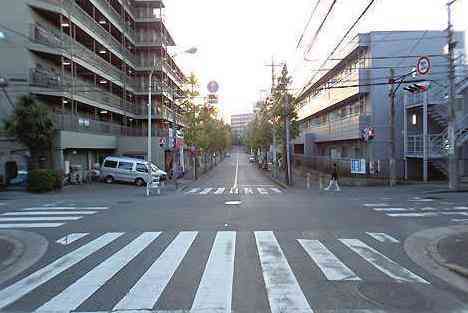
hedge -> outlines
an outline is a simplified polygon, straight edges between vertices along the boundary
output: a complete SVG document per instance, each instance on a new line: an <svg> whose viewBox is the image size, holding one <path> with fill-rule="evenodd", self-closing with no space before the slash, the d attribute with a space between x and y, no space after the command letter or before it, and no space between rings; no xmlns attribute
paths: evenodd
<svg viewBox="0 0 468 313"><path fill-rule="evenodd" d="M54 170L50 169L37 169L29 172L28 177L27 187L28 191L40 193L49 192L57 189L61 189L63 180L63 175Z"/></svg>

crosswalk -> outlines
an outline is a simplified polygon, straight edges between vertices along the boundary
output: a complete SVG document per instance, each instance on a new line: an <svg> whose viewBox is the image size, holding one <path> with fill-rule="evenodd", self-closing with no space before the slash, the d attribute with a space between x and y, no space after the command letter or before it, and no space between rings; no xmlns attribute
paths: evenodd
<svg viewBox="0 0 468 313"><path fill-rule="evenodd" d="M181 307L177 310L188 310L193 313L214 312L234 312L235 274L235 268L239 258L236 254L237 249L253 248L257 252L250 257L248 264L254 267L259 265L269 309L272 313L301 312L313 312L314 304L311 300L311 293L317 292L304 287L298 262L309 272L317 268L328 281L338 283L348 281L371 281L369 274L363 268L379 272L381 281L430 285L429 281L408 269L383 252L387 244L394 247L398 240L393 236L382 233L365 233L363 238L308 239L284 237L279 232L263 231L247 232L249 240L245 241L245 234L239 237L236 231L201 232L185 231L177 233L156 232L130 233L117 232L98 234L88 233L70 234L70 242L63 246L63 237L56 241L64 251L51 262L40 265L0 291L0 311L24 311L24 300L34 293L39 304L30 299L26 302L37 312L90 312L89 303L94 303L93 297L100 297L99 307L92 307L93 311L165 310L158 305L164 302L165 290L171 286L171 282L183 279L181 267L189 266L191 271L200 271L190 306ZM103 295L121 288L125 290L111 303L106 303ZM193 264L189 259L201 254L201 258L194 257L201 264ZM345 258L351 253L353 261ZM373 273L372 282L377 281ZM356 258L361 263L356 265ZM136 277L131 276L136 271Z"/></svg>
<svg viewBox="0 0 468 313"><path fill-rule="evenodd" d="M382 213L389 217L396 218L421 218L442 217L446 217L450 218L452 222L456 223L457 222L468 222L468 207L464 206L439 207L429 206L420 206L422 207L413 206L409 207L403 206L392 207L387 204L374 204L370 205L363 205L371 208L375 212Z"/></svg>
<svg viewBox="0 0 468 313"><path fill-rule="evenodd" d="M67 207L63 206L42 206L38 207L32 207L19 209L15 211L0 214L0 229L38 228L53 228L61 226L67 222L79 220L86 216L89 216L109 209L109 207L99 207L95 206L91 207L81 207L71 206Z"/></svg>
<svg viewBox="0 0 468 313"><path fill-rule="evenodd" d="M272 186L238 186L236 187L195 187L188 189L185 193L188 195L239 195L239 194L246 195L276 195L284 193L282 189Z"/></svg>

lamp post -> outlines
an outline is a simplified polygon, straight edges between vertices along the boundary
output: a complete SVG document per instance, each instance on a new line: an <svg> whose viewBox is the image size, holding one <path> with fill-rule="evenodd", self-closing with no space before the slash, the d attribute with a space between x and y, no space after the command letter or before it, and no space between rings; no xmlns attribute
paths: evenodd
<svg viewBox="0 0 468 313"><path fill-rule="evenodd" d="M148 110L147 119L148 126L147 145L147 151L148 173L148 178L147 182L146 195L149 196L150 194L150 190L152 182L152 153L151 149L152 149L151 141L152 131L151 127L152 113L152 81L153 75L156 69L156 56L154 56L153 61L153 67L150 72L148 80Z"/></svg>

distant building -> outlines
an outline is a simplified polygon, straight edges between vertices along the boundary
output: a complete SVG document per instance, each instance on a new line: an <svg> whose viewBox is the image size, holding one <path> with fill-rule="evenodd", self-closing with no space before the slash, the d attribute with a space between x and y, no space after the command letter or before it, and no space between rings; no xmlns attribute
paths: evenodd
<svg viewBox="0 0 468 313"><path fill-rule="evenodd" d="M395 70L395 78L410 73L415 69L418 56L429 55L432 65L432 71L426 76L407 76L406 81L425 79L431 94L438 99L441 107L448 105L443 100L446 93L447 72L448 66L446 57L442 52L447 43L446 31L378 31L357 35L334 64L326 67L331 69L321 73L313 83L306 86L298 98L301 104L299 112L300 136L294 140L294 156L297 163L321 164L316 159L332 159L345 165L350 165L349 159L366 159L368 165L372 164L373 171L378 167L381 175L386 170L391 151L390 147L389 75L391 67ZM395 142L398 177L423 178L422 170L414 170L422 161L417 152L410 156L408 148L415 142L408 142L407 134L404 134L406 113L413 115L404 108L409 109L409 104L404 105L405 99L412 99L418 96L406 98L404 88L408 84L403 84L398 90L395 107ZM443 132L445 125L437 121L440 117L436 113L443 110L430 109L428 123L429 133ZM455 33L458 42L457 53L464 55L464 33ZM434 162L429 162L425 177L440 174ZM375 136L373 140L367 140L363 134L366 129L372 129ZM464 67L460 63L457 67L457 79L463 78ZM417 137L418 145L423 137ZM411 136L410 141L416 139Z"/></svg>
<svg viewBox="0 0 468 313"><path fill-rule="evenodd" d="M252 113L246 113L242 114L239 114L231 115L231 129L233 136L233 140L235 144L240 144L243 137L246 131L248 124L253 120L255 115Z"/></svg>

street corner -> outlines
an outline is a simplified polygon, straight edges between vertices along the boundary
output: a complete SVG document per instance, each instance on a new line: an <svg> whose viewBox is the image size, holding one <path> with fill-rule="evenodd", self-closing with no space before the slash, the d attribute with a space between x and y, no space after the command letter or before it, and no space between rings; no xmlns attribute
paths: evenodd
<svg viewBox="0 0 468 313"><path fill-rule="evenodd" d="M17 230L2 230L0 233L0 284L14 277L27 269L39 261L46 252L48 247L48 241L42 236L36 233Z"/></svg>
<svg viewBox="0 0 468 313"><path fill-rule="evenodd" d="M404 248L407 255L417 264L433 275L453 286L465 292L468 292L468 231L464 225L455 225L457 226L441 227L427 229L414 233L407 238L404 243Z"/></svg>

